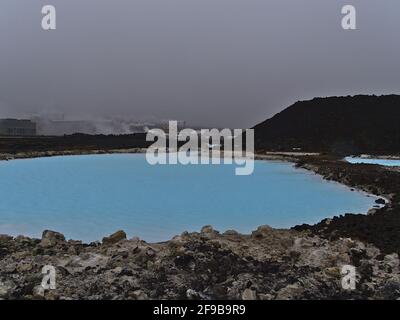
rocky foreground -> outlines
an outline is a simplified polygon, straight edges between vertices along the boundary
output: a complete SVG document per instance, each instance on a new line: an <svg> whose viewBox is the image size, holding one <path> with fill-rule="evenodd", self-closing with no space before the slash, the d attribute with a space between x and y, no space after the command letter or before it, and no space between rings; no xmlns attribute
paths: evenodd
<svg viewBox="0 0 400 320"><path fill-rule="evenodd" d="M79 241L66 241L63 235L52 231L45 231L41 239L0 235L0 299L267 299L400 299L400 276L399 265L400 241L400 170L373 165L352 165L334 158L319 156L285 157L299 167L314 171L328 180L337 181L355 189L360 189L386 198L390 201L383 208L371 210L368 215L360 214L347 214L322 221L315 225L304 225L295 227L291 230L276 230L264 225L250 235L243 235L230 231L221 234L209 227L205 227L198 233L184 233L165 243L149 244L136 238L128 240L125 233L121 231L103 239L101 243L84 244ZM344 264L356 267L357 281L355 290L343 290L341 269ZM55 266L56 274L56 289L44 290L41 284L43 278L42 269L45 265ZM4 155L8 159L76 153L76 151L53 151ZM92 153L100 152L93 148Z"/></svg>
<svg viewBox="0 0 400 320"><path fill-rule="evenodd" d="M127 240L124 232L120 231L104 239L101 243L83 244L78 241L66 241L62 234L46 230L41 239L32 239L20 236L15 238L0 235L0 299L215 299L400 299L399 257L397 253L383 255L375 246L346 238L331 241L312 235L307 231L276 230L266 226L260 227L250 235L242 235L230 230L222 234L207 226L198 233L184 233L165 243L149 244L136 238ZM341 268L344 264L356 266L357 285L355 290L344 290L341 285ZM43 276L41 272L44 265L53 265L56 271L56 290L44 290L41 284Z"/></svg>

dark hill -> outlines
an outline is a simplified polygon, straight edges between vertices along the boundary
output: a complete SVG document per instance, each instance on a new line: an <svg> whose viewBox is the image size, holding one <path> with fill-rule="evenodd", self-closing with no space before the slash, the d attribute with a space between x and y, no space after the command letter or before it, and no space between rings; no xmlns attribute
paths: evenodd
<svg viewBox="0 0 400 320"><path fill-rule="evenodd" d="M265 149L270 150L292 150L300 147L303 151L319 151L349 154L359 153L382 154L400 153L400 95L374 96L360 95L352 97L340 97L318 98L308 101L298 102L269 119L255 126L255 144L257 150Z"/></svg>
<svg viewBox="0 0 400 320"><path fill-rule="evenodd" d="M117 149L140 148L145 148L152 144L152 142L146 142L146 134L114 135L98 135L74 134L73 135L57 136L44 136L22 137L0 137L0 153L9 153L14 154L20 152L42 152L49 151L96 150L110 150Z"/></svg>

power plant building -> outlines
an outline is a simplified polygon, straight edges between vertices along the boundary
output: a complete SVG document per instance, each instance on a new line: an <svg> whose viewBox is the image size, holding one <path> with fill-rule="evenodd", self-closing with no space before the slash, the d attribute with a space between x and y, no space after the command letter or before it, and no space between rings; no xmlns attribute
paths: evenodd
<svg viewBox="0 0 400 320"><path fill-rule="evenodd" d="M36 123L30 120L8 119L0 119L0 135L7 136L35 136L36 134Z"/></svg>

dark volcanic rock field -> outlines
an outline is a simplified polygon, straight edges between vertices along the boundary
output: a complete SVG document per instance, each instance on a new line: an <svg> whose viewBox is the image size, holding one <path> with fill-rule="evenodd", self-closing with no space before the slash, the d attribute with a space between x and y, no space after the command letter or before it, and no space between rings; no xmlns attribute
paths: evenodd
<svg viewBox="0 0 400 320"><path fill-rule="evenodd" d="M321 175L326 179L336 181L347 185L351 187L361 189L368 192L385 197L391 202L381 209L371 210L368 215L360 214L347 214L331 219L325 220L314 226L304 225L295 227L296 230L310 230L314 233L329 239L336 239L339 237L349 237L374 244L383 252L388 253L395 252L400 253L400 173L396 168L383 167L378 165L358 164L350 164L346 162L333 159L318 157L306 157L297 162L297 166L311 170Z"/></svg>

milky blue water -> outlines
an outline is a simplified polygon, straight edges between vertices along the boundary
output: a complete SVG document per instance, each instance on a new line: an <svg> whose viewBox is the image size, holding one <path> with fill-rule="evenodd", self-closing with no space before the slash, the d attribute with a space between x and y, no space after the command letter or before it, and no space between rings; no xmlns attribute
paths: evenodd
<svg viewBox="0 0 400 320"><path fill-rule="evenodd" d="M371 158L351 157L347 157L344 159L349 162L355 164L361 163L368 164L375 164L385 166L400 166L400 160L390 159L375 159Z"/></svg>
<svg viewBox="0 0 400 320"><path fill-rule="evenodd" d="M202 226L210 224L220 231L232 229L248 233L260 225L267 224L276 227L288 227L303 223L314 223L324 218L347 212L365 212L373 206L375 198L356 192L351 192L346 186L324 181L318 176L304 170L294 169L290 163L266 161L256 161L254 174L249 176L235 176L232 165L185 165L150 166L143 155L133 154L109 155L72 156L6 161L0 162L0 233L40 237L44 229L60 231L68 238L90 241L99 240L104 236L121 229L126 230L128 237L137 236L148 241L163 241L186 230L199 231Z"/></svg>

